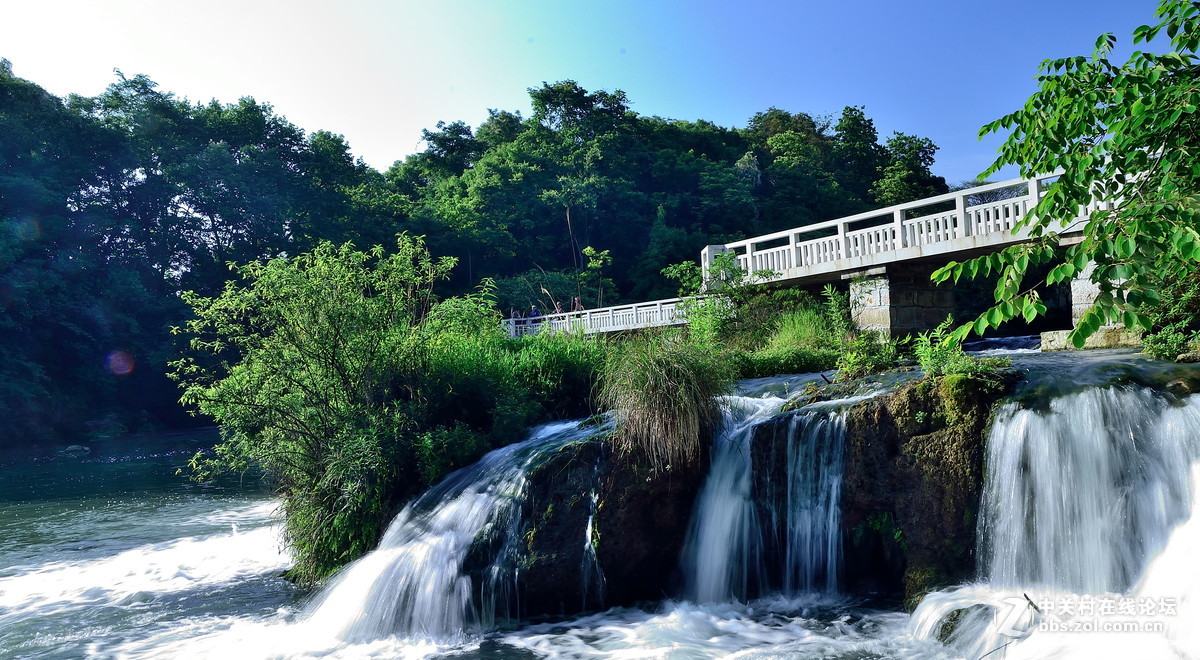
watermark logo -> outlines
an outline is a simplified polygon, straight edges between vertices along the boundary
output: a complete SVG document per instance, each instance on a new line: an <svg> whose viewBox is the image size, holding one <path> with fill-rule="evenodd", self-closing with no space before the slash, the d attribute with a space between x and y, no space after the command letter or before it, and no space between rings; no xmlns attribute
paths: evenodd
<svg viewBox="0 0 1200 660"><path fill-rule="evenodd" d="M1163 632L1167 628L1164 618L1178 615L1178 598L1118 597L1069 594L1056 597L1041 597L1035 600L1023 593L1023 598L1007 598L1003 602L1006 607L998 611L999 633L1016 641L1027 637L1035 631L1062 632Z"/></svg>

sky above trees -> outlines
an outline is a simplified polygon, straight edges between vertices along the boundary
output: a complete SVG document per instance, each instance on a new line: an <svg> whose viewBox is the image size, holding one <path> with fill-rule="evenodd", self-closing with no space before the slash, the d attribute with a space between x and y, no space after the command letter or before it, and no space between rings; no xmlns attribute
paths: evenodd
<svg viewBox="0 0 1200 660"><path fill-rule="evenodd" d="M231 102L251 94L309 132L324 129L343 134L355 152L378 170L424 148L420 130L457 119L478 127L491 108L529 112L528 88L569 78L589 89L624 90L638 113L680 119L707 119L724 126L743 126L754 113L770 106L817 115L836 115L844 105L865 105L884 138L894 130L931 137L941 148L933 171L951 181L971 178L990 164L1002 137L977 140L978 127L1019 107L1035 88L1036 65L1043 59L1090 53L1097 35L1112 31L1122 38L1117 59L1132 49L1126 37L1138 24L1151 22L1155 3L1129 0L1017 0L1002 4L939 0L916 2L712 2L704 0L573 2L491 2L448 0L435 3L367 1L274 3L219 0L204 2L48 0L12 4L0 24L0 57L11 59L14 74L36 82L52 93L95 95L115 80L114 67L131 76L142 72L182 98Z"/></svg>

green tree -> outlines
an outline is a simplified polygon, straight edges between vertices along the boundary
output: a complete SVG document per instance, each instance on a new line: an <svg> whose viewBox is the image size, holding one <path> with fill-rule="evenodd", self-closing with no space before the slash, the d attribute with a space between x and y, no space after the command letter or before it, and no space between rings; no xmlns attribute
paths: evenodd
<svg viewBox="0 0 1200 660"><path fill-rule="evenodd" d="M1083 315L1069 337L1077 347L1106 322L1122 322L1127 328L1152 328L1152 321L1140 305L1158 302L1163 282L1187 278L1200 258L1200 168L1197 164L1200 141L1200 68L1197 64L1197 47L1200 42L1200 3L1186 0L1161 0L1156 13L1158 23L1133 30L1135 45L1166 33L1173 50L1157 55L1136 50L1123 65L1109 60L1116 40L1112 33L1098 37L1092 55L1043 61L1038 90L1020 109L983 127L981 135L1011 130L998 158L982 176L990 175L1006 165L1016 164L1025 178L1063 170L1023 221L1035 237L1031 242L962 263L952 262L934 274L937 281L997 272L996 305L954 332L958 339L973 330L980 333L1018 315L1031 319L1046 310L1024 277L1032 267L1053 265L1045 281L1050 285L1081 275L1094 263L1090 278L1101 290L1093 306ZM1100 202L1084 222L1082 242L1057 251L1059 233L1091 202Z"/></svg>
<svg viewBox="0 0 1200 660"><path fill-rule="evenodd" d="M326 243L299 257L250 263L236 270L243 285L230 280L221 294L210 298L187 291L183 296L196 315L178 331L189 335L193 355L173 363L173 376L184 387L183 402L214 418L221 426L223 439L212 455L197 455L192 463L202 476L259 465L269 474L284 497L286 532L297 558L297 575L307 580L317 579L373 547L397 498L403 500L429 484L431 456L422 458L419 433L436 430L422 425L423 397L429 395L413 370L429 366L431 346L421 346L412 339L434 305L433 284L447 275L454 261L432 258L418 241L401 236L395 253L388 255L378 248L368 253Z"/></svg>
<svg viewBox="0 0 1200 660"><path fill-rule="evenodd" d="M887 164L888 154L878 142L878 134L872 119L866 117L863 107L845 106L835 127L831 160L833 177L848 193L864 203L871 198L870 189L880 175L879 171Z"/></svg>
<svg viewBox="0 0 1200 660"><path fill-rule="evenodd" d="M879 177L870 188L870 194L877 204L887 206L907 202L948 192L948 187L944 178L932 174L931 169L937 148L932 140L896 132L887 142L884 148L888 160L879 170Z"/></svg>
<svg viewBox="0 0 1200 660"><path fill-rule="evenodd" d="M176 421L174 397L164 395L162 369L172 344L163 329L184 312L160 276L130 244L131 234L113 229L122 225L111 211L94 203L92 197L121 172L125 145L121 133L104 126L30 82L16 77L8 64L0 66L0 234L0 343L6 354L0 365L0 444L37 443L81 435L98 427L110 432Z"/></svg>

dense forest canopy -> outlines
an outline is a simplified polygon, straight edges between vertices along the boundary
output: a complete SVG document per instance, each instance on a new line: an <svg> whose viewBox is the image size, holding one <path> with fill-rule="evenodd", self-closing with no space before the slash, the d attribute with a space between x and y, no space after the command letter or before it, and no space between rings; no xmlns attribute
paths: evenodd
<svg viewBox="0 0 1200 660"><path fill-rule="evenodd" d="M340 134L302 131L269 105L246 98L235 104L193 103L162 90L147 77L122 75L100 96L60 99L16 75L6 60L0 66L0 329L0 438L15 445L87 430L103 433L184 422L176 388L163 378L164 364L182 351L169 329L187 320L180 291L215 295L235 273L227 264L305 253L323 241L394 247L396 234L422 235L433 254L457 258L459 264L439 294L470 292L487 277L494 280L498 307L505 312L535 304L546 310L579 294L587 306L675 295L675 285L659 273L666 265L695 258L702 247L947 191L946 182L930 172L936 147L929 139L897 133L882 142L863 108L847 107L835 118L770 108L753 116L742 129L637 114L622 91L590 91L569 80L530 89L532 114L493 110L479 127L444 121L423 133L425 149L379 173L355 158Z"/></svg>

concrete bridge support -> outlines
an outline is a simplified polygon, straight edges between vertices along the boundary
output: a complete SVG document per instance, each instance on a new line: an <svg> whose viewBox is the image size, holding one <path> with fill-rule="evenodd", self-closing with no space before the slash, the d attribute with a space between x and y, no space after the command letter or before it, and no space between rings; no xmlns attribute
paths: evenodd
<svg viewBox="0 0 1200 660"><path fill-rule="evenodd" d="M955 294L951 283L937 285L930 281L930 275L936 267L919 264L889 264L888 266L846 275L850 282L850 299L852 318L860 329L877 331L886 337L898 337L911 333L932 330L955 310Z"/></svg>
<svg viewBox="0 0 1200 660"><path fill-rule="evenodd" d="M1077 326L1084 313L1092 306L1100 292L1099 286L1090 279L1096 264L1089 264L1084 270L1078 273L1070 282L1071 321L1072 327ZM1138 330L1130 330L1119 324L1110 324L1101 327L1085 341L1084 348L1111 348L1136 346L1140 345L1142 333ZM1067 340L1070 330L1041 332L1042 346L1043 351L1070 349L1074 346Z"/></svg>

